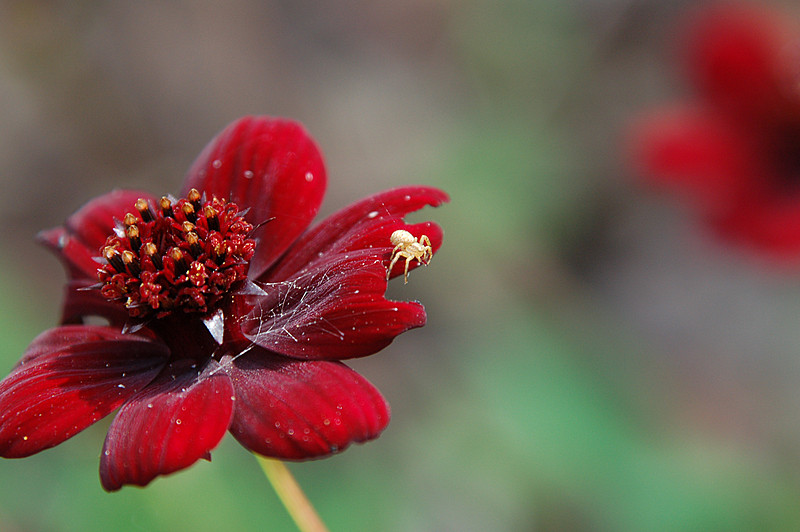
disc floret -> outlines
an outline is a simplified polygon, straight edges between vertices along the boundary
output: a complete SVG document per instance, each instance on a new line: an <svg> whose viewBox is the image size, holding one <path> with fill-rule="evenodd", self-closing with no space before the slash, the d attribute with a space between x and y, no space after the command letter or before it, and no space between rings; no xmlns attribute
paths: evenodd
<svg viewBox="0 0 800 532"><path fill-rule="evenodd" d="M98 270L101 294L108 299L123 303L132 318L160 318L179 310L187 313L206 314L214 311L223 297L245 279L255 248L255 240L249 237L254 227L246 221L236 204L214 197L208 199L196 189L191 189L185 198L178 199L162 196L156 207L142 197L135 202L135 212L128 212L118 224L113 235L109 236L100 251L104 264Z"/></svg>

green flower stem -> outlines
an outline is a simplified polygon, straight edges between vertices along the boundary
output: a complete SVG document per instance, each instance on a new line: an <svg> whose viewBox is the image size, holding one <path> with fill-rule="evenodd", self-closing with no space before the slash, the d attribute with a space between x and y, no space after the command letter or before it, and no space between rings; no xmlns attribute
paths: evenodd
<svg viewBox="0 0 800 532"><path fill-rule="evenodd" d="M305 495L288 468L282 461L255 455L266 476L297 526L301 532L329 532L327 528Z"/></svg>

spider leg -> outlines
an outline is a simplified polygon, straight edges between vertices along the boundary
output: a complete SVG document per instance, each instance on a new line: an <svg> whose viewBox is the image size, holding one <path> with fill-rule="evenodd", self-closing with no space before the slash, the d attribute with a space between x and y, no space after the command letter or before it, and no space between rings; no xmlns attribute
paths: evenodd
<svg viewBox="0 0 800 532"><path fill-rule="evenodd" d="M429 263L433 256L433 252L431 242L427 236L428 235L422 235L419 241L424 247L422 256L420 260L426 265Z"/></svg>
<svg viewBox="0 0 800 532"><path fill-rule="evenodd" d="M404 276L404 284L407 284L408 280L408 271L410 262L413 257L413 255L407 255L406 258Z"/></svg>
<svg viewBox="0 0 800 532"><path fill-rule="evenodd" d="M392 270L394 266L399 259L401 255L401 253L397 253L393 252L393 256L389 266L387 270L387 281L389 280ZM397 249L396 247L395 250Z"/></svg>

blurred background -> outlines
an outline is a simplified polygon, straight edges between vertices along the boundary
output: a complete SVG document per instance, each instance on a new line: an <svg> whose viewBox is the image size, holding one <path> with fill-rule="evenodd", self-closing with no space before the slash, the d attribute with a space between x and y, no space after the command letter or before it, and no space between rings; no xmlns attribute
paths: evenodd
<svg viewBox="0 0 800 532"><path fill-rule="evenodd" d="M330 185L320 217L383 188L420 183L445 189L452 203L413 214L412 221L435 220L445 228L445 243L429 268L414 271L407 286L395 280L388 290L393 299L421 299L428 311L428 326L402 335L382 353L350 364L376 384L393 406L393 422L379 439L322 461L290 465L331 531L709 531L800 530L800 271L771 266L714 241L678 203L639 187L625 164L625 135L631 121L652 107L692 95L675 61L675 31L697 1L621 0L439 0L316 2L310 0L142 3L85 1L67 2L0 1L0 369L5 376L33 337L57 321L64 277L58 261L33 241L38 231L59 224L87 200L119 186L162 194L179 190L185 170L208 141L229 122L245 114L281 115L302 121L325 153ZM251 456L229 436L214 453L214 460L139 488L107 495L98 483L98 458L109 419L57 447L24 460L0 460L0 531L291 530L295 529ZM775 1L788 18L800 19L800 8Z"/></svg>

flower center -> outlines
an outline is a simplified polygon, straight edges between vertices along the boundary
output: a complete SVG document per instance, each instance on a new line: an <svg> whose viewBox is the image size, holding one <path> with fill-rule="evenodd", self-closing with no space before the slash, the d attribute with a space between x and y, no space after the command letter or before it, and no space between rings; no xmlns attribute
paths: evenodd
<svg viewBox="0 0 800 532"><path fill-rule="evenodd" d="M180 310L187 313L208 314L237 282L245 279L255 247L255 240L248 238L254 227L245 221L236 204L212 197L210 200L193 188L185 197L177 200L162 196L156 209L149 201L140 198L135 204L136 214L128 212L101 249L101 254L106 263L98 271L102 295L110 300L123 302L132 318L161 318L174 311Z"/></svg>

